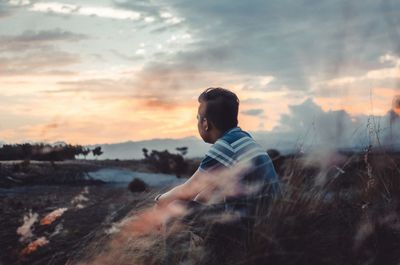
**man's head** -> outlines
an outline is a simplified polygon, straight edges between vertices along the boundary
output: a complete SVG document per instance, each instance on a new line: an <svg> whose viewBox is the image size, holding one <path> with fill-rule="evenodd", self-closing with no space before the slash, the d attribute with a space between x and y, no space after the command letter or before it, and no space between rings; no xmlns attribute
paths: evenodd
<svg viewBox="0 0 400 265"><path fill-rule="evenodd" d="M226 131L237 126L238 122L237 115L238 117L239 100L237 96L232 92L226 89L220 88L208 88L199 96L198 100L200 104L198 111L198 131L203 140L208 143L213 143Z"/></svg>

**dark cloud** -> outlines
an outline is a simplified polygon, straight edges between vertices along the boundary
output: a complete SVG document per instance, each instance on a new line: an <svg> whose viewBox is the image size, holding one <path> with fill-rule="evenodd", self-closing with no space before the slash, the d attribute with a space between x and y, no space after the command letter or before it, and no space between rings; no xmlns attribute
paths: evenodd
<svg viewBox="0 0 400 265"><path fill-rule="evenodd" d="M155 90L160 89L160 85L167 91L179 90L186 86L184 84L190 81L195 82L202 73L198 72L196 67L178 68L172 68L167 65L163 64L151 64L143 70L136 78L139 87L145 87L150 90Z"/></svg>
<svg viewBox="0 0 400 265"><path fill-rule="evenodd" d="M241 113L245 115L252 116L259 116L263 114L264 110L262 109L250 109L248 110L242 111Z"/></svg>
<svg viewBox="0 0 400 265"><path fill-rule="evenodd" d="M20 35L19 36L11 37L10 39L11 41L20 42L37 42L42 43L42 42L65 41L74 41L72 42L79 41L84 39L88 39L88 36L83 34L79 34L57 28L52 30L34 31L26 31Z"/></svg>
<svg viewBox="0 0 400 265"><path fill-rule="evenodd" d="M7 52L13 51L14 52L18 52L25 51L29 49L45 49L59 42L74 42L84 40L89 38L87 35L75 33L57 28L52 30L34 31L26 31L19 35L9 36L1 36L0 43L0 51Z"/></svg>
<svg viewBox="0 0 400 265"><path fill-rule="evenodd" d="M123 77L116 79L96 79L62 82L57 83L63 88L58 93L86 91L95 92L99 94L118 95L124 95L127 97L131 96L137 99L148 99L150 105L154 102L168 102L188 101L193 100L193 95L199 94L207 87L216 87L224 85L225 80L231 81L231 77L222 76L217 73L200 71L195 67L189 67L183 68L175 67L171 67L167 64L150 63L140 71L125 72Z"/></svg>
<svg viewBox="0 0 400 265"><path fill-rule="evenodd" d="M63 42L76 42L90 38L87 35L75 33L57 28L52 30L32 31L26 31L19 35L13 35L1 36L0 41L0 73L10 75L72 75L77 73L62 69L64 67L81 62L80 56L72 53L60 50L57 46Z"/></svg>
<svg viewBox="0 0 400 265"><path fill-rule="evenodd" d="M40 92L47 94L59 94L78 95L85 92L89 98L97 100L103 100L108 103L115 101L122 101L128 103L128 109L134 111L138 109L156 109L164 111L170 110L191 104L190 98L178 94L170 93L170 95L166 96L163 91L163 87L159 87L160 93L154 95L154 91L149 92L147 87L137 87L137 85L141 83L134 79L119 80L109 79L93 79L89 80L75 81L58 82L57 85L63 88L52 90L43 90Z"/></svg>
<svg viewBox="0 0 400 265"><path fill-rule="evenodd" d="M310 89L310 77L332 78L343 73L356 75L379 66L378 57L388 52L399 54L399 19L400 3L393 1L378 1L370 0L359 2L351 2L343 0L334 1L286 0L275 2L261 0L247 1L231 1L227 0L215 1L209 0L190 2L174 0L176 1L156 1L155 10L167 5L178 15L185 18L182 27L187 29L197 40L169 60L169 67L176 65L180 67L195 65L200 69L261 75L274 75L277 81L290 89L306 91ZM140 1L141 5L145 5L149 10L153 1ZM125 4L124 7L134 9L138 6Z"/></svg>
<svg viewBox="0 0 400 265"><path fill-rule="evenodd" d="M0 19L8 17L12 15L14 11L14 8L11 7L3 1L0 1Z"/></svg>
<svg viewBox="0 0 400 265"><path fill-rule="evenodd" d="M159 18L159 12L163 7L164 6L160 3L155 3L154 1L140 0L135 1L121 0L114 0L113 2L116 7L124 9L128 9L139 12L143 15L152 16L156 19Z"/></svg>
<svg viewBox="0 0 400 265"><path fill-rule="evenodd" d="M76 81L59 82L58 84L64 88L58 92L67 92L84 91L95 92L101 94L124 95L127 97L131 96L137 98L153 100L154 102L165 101L170 101L192 98L192 93L185 94L185 92L194 90L204 86L205 79L202 73L198 72L194 69L177 69L166 67L162 65L151 64L151 68L146 68L138 73L133 73L125 78L116 80L114 79L95 79Z"/></svg>
<svg viewBox="0 0 400 265"><path fill-rule="evenodd" d="M0 19L7 17L11 15L11 12L8 10L4 8L0 5Z"/></svg>

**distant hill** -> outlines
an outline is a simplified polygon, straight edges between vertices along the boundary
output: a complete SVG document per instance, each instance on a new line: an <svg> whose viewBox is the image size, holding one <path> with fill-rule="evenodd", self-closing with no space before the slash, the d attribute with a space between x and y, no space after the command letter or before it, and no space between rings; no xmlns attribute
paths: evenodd
<svg viewBox="0 0 400 265"><path fill-rule="evenodd" d="M284 155L295 152L325 151L329 152L333 150L361 151L370 145L384 147L388 150L400 150L400 118L397 123L393 123L391 127L387 127L387 117L383 118L381 123L384 129L380 132L379 137L380 141L375 140L377 137L369 133L365 124L368 124L369 118L363 117L356 123L346 122L346 126L339 127L335 124L336 116L328 118L324 116L313 127L297 125L288 130L278 130L250 132L253 138L261 145L264 150L273 149L277 149L280 153ZM142 149L155 150L161 151L166 150L172 153L178 153L176 147L188 147L188 152L184 157L191 158L203 158L210 146L198 137L191 136L178 139L155 139L140 141L130 141L118 143L87 145L91 149L100 145L104 153L95 159L143 159L143 154ZM65 144L65 142L59 141L50 144L56 145L59 144ZM87 158L92 159L93 157L91 153ZM0 141L0 146L6 142Z"/></svg>
<svg viewBox="0 0 400 265"><path fill-rule="evenodd" d="M188 152L186 156L191 158L198 157L202 157L207 151L210 145L197 138L193 136L179 139L156 139L141 141L131 141L119 143L109 144L101 144L86 146L92 148L96 146L101 146L104 153L97 159L140 159L144 157L142 150L144 148L148 149L149 151L154 150L167 150L172 153L178 153L175 148L184 146L188 147ZM88 156L89 159L93 157Z"/></svg>
<svg viewBox="0 0 400 265"><path fill-rule="evenodd" d="M196 158L203 157L211 146L199 138L192 136L178 139L156 139L141 141L130 141L118 143L90 145L86 147L92 148L96 146L101 146L104 153L96 159L139 159L143 158L143 154L142 149L145 148L149 150L167 150L172 153L177 153L176 148L185 146L189 148L186 157L191 158ZM265 150L270 149L278 149L283 154L289 153L295 149L296 143L287 138L282 137L282 133L257 133L249 132L254 138ZM89 159L94 157L88 156Z"/></svg>

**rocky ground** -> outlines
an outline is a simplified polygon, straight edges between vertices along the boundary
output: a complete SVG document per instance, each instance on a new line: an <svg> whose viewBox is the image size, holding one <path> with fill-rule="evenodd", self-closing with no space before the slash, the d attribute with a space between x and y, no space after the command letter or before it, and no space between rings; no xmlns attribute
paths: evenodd
<svg viewBox="0 0 400 265"><path fill-rule="evenodd" d="M96 251L97 242L104 242L112 232L113 226L129 213L131 214L149 204L153 204L152 200L155 196L156 190L161 188L147 187L145 192L135 192L143 189L132 188L128 189L128 183L115 185L91 178L88 173L103 169L123 169L151 173L152 169L140 161L98 160L72 160L57 162L33 161L0 161L0 264L74 264L86 256L90 256L89 251ZM93 249L88 250L88 246Z"/></svg>
<svg viewBox="0 0 400 265"><path fill-rule="evenodd" d="M125 187L119 187L107 185L100 186L40 186L0 191L0 264L64 264L80 258L83 254L85 248L94 238L107 237L107 231L129 212L142 207L151 202L152 192L132 193Z"/></svg>

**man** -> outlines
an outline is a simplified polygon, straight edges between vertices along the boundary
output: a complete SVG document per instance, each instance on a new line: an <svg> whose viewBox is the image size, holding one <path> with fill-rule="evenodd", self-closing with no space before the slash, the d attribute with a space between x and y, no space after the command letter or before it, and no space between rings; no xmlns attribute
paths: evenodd
<svg viewBox="0 0 400 265"><path fill-rule="evenodd" d="M197 119L198 132L203 140L212 145L202 161L198 169L186 182L155 198L158 205L167 205L176 201L184 201L191 202L187 205L221 204L225 205L225 209L238 209L242 212L246 212L259 197L271 197L280 193L278 177L271 160L266 152L252 139L251 135L238 127L239 98L232 92L222 88L208 88L198 98L199 103Z"/></svg>

